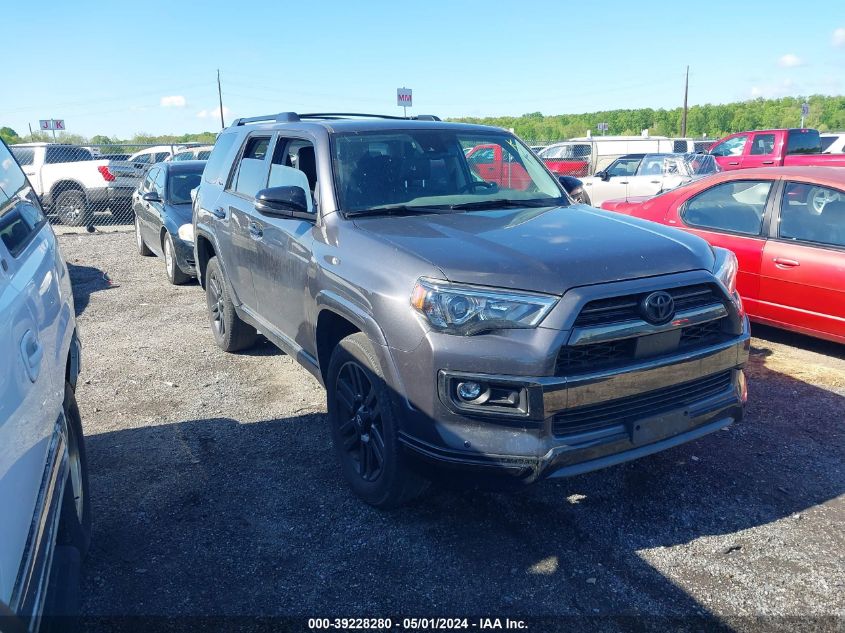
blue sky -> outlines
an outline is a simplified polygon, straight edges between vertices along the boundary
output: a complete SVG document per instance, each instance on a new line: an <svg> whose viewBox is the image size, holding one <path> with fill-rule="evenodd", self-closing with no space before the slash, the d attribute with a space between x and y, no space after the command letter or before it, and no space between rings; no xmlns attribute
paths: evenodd
<svg viewBox="0 0 845 633"><path fill-rule="evenodd" d="M685 65L690 64L690 103L721 103L763 96L842 94L845 89L845 4L835 0L739 0L696 3L605 0L601 2L458 0L394 1L204 2L146 0L107 2L8 2L3 11L7 51L17 51L18 57L6 59L0 122L23 134L41 118L65 118L68 132L126 137L137 132L178 133L218 129L216 69L220 68L227 118L281 111L366 111L398 114L395 88L406 86L414 89L414 112L445 116L573 113L632 107L675 107L681 104Z"/></svg>

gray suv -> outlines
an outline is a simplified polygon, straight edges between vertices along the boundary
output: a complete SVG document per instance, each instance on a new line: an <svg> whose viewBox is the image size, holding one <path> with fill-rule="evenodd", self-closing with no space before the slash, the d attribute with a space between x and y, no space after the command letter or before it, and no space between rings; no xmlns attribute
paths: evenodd
<svg viewBox="0 0 845 633"><path fill-rule="evenodd" d="M732 253L670 228L572 203L565 187L519 139L497 128L442 122L430 115L412 120L366 115L283 113L236 121L217 138L194 202L195 258L216 343L227 352L247 348L260 333L297 360L326 387L331 435L344 474L355 493L375 507L393 507L417 495L435 473L454 481L528 482L590 471L663 450L722 428L742 418L747 389L742 369L749 352L748 323L734 285L738 266Z"/></svg>

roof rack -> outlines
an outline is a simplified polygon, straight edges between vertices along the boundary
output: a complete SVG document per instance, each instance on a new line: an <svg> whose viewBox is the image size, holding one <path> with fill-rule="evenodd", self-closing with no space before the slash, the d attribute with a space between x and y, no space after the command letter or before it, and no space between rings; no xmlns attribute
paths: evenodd
<svg viewBox="0 0 845 633"><path fill-rule="evenodd" d="M282 112L282 113L235 119L232 124L234 126L239 126L251 123L268 122L275 122L279 123L288 122L296 122L305 119L316 119L331 120L353 118L371 118L397 120L440 121L441 119L434 115L418 115L410 117L363 113L310 113L298 114L294 112Z"/></svg>

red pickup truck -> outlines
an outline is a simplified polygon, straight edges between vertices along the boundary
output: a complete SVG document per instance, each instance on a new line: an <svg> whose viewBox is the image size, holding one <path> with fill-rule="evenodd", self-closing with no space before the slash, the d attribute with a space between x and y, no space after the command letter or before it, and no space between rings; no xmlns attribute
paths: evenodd
<svg viewBox="0 0 845 633"><path fill-rule="evenodd" d="M479 176L488 181L495 182L502 187L523 190L533 182L523 167L502 151L502 146L495 144L481 144L466 150L466 158L470 166ZM582 177L588 174L589 161L576 159L548 158L543 155L539 155L549 169L557 176L569 176Z"/></svg>
<svg viewBox="0 0 845 633"><path fill-rule="evenodd" d="M775 130L761 130L737 133L717 141L709 150L723 170L728 170L774 166L806 166L811 165L845 167L845 155L823 154L819 132L813 129L777 129Z"/></svg>

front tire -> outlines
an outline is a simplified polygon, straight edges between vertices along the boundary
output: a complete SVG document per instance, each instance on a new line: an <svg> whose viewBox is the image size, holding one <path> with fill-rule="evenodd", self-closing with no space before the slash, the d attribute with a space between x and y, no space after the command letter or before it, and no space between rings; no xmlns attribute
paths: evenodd
<svg viewBox="0 0 845 633"><path fill-rule="evenodd" d="M188 282L192 278L180 269L176 260L175 247L173 243L172 236L166 232L163 241L163 248L166 271L169 282L174 285L182 285Z"/></svg>
<svg viewBox="0 0 845 633"><path fill-rule="evenodd" d="M85 226L90 221L90 214L85 193L78 189L68 189L61 192L56 198L54 206L57 215L62 224L69 226Z"/></svg>
<svg viewBox="0 0 845 633"><path fill-rule="evenodd" d="M91 509L89 494L88 465L81 420L73 390L66 382L64 403L63 407L66 420L68 437L67 442L69 471L64 490L57 543L73 547L79 551L80 559L84 558L90 546L92 526Z"/></svg>
<svg viewBox="0 0 845 633"><path fill-rule="evenodd" d="M398 440L398 424L389 389L384 379L384 374L371 343L364 333L356 333L345 338L337 345L331 357L327 374L327 409L334 447L344 476L354 493L367 503L381 509L389 509L403 505L423 492L428 483L411 470Z"/></svg>
<svg viewBox="0 0 845 633"><path fill-rule="evenodd" d="M250 347L256 342L257 332L253 327L246 323L238 316L230 297L223 273L216 255L209 260L206 270L206 286L207 304L211 328L216 343L223 351L234 352Z"/></svg>

